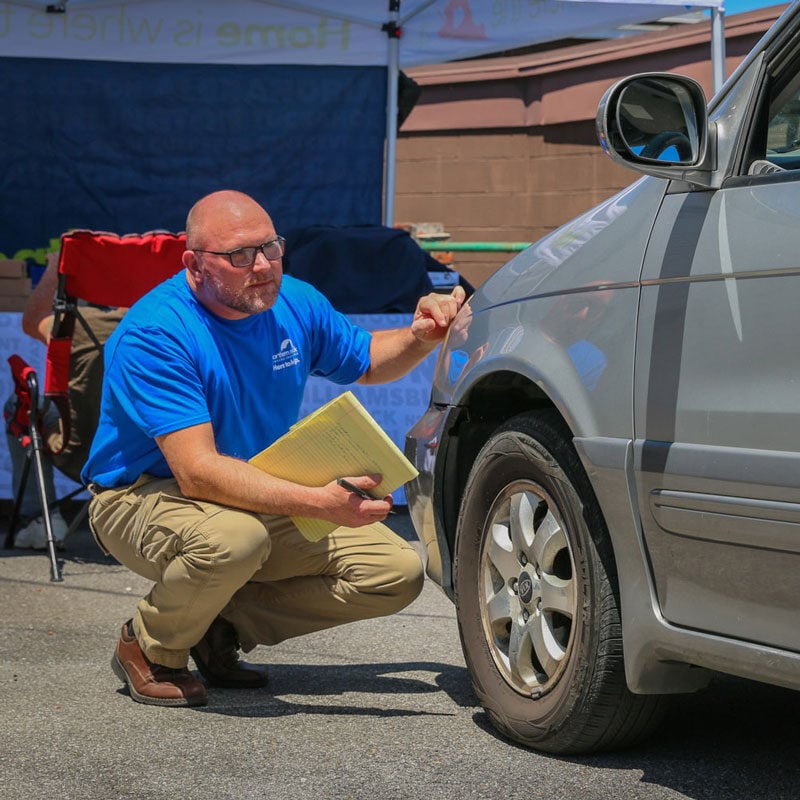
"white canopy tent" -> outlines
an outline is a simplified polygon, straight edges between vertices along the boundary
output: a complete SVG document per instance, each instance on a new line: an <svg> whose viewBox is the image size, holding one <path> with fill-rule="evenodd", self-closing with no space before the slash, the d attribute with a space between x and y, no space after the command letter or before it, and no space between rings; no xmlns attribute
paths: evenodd
<svg viewBox="0 0 800 800"><path fill-rule="evenodd" d="M404 67L462 59L565 38L597 38L625 25L642 23L694 9L709 9L712 16L712 58L714 91L724 83L723 0L442 0L229 0L130 0L121 3L98 0L62 0L52 3L29 0L12 0L0 4L0 52L6 57L196 64L252 65L256 64L378 66L387 67L386 145L384 167L384 223L390 225L393 219L399 70Z"/></svg>

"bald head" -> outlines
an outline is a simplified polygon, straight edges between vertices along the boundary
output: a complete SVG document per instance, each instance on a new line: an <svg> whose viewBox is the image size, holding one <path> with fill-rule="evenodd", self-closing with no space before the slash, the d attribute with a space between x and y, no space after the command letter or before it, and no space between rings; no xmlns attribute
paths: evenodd
<svg viewBox="0 0 800 800"><path fill-rule="evenodd" d="M207 195L198 201L189 212L186 224L187 246L182 258L189 287L200 303L215 314L228 319L238 319L270 309L279 295L282 278L282 265L280 257L267 256L262 246L275 241L277 235L271 219L262 206L249 196L238 191L224 190ZM234 266L230 252L251 247L256 259L247 267Z"/></svg>
<svg viewBox="0 0 800 800"><path fill-rule="evenodd" d="M272 229L272 223L266 211L249 195L233 190L222 190L207 195L196 202L189 212L186 223L187 249L203 249L228 250L253 242L233 242L237 234L264 228L266 224Z"/></svg>

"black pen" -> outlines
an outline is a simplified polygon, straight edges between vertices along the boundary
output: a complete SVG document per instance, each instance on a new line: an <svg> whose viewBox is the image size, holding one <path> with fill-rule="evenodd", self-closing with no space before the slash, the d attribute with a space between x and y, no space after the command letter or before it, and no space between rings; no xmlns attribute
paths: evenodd
<svg viewBox="0 0 800 800"><path fill-rule="evenodd" d="M372 500L379 499L371 495L365 490L360 488L343 478L337 478L337 484L343 488L363 498ZM395 510L390 510L388 514L395 514Z"/></svg>

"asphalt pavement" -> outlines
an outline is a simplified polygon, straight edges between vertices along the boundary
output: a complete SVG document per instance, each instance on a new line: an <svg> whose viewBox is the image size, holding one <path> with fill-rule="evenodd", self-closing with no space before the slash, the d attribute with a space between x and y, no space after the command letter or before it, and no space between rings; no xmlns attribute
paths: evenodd
<svg viewBox="0 0 800 800"><path fill-rule="evenodd" d="M679 700L666 726L652 742L622 753L567 759L544 756L514 745L495 734L475 700L461 654L454 609L438 588L428 582L417 602L393 617L357 623L256 650L248 657L270 665L271 686L250 691L211 689L209 706L197 709L154 708L133 703L108 666L118 631L149 584L98 551L87 529L81 528L61 554L64 582L51 583L47 555L30 551L0 551L0 800L47 798L91 800L193 798L437 800L466 798L524 800L793 800L800 796L800 746L797 733L798 693L722 677L703 693ZM400 534L413 540L408 515L402 512L389 520Z"/></svg>

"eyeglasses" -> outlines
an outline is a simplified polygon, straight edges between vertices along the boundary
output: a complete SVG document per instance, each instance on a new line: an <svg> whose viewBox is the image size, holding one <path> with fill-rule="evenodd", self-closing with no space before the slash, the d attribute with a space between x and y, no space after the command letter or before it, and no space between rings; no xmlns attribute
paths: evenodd
<svg viewBox="0 0 800 800"><path fill-rule="evenodd" d="M254 264L259 250L267 260L274 261L283 257L285 250L285 239L279 235L273 240L256 246L244 247L229 251L214 251L194 248L195 252L203 252L228 257L232 266L236 268L249 268Z"/></svg>

